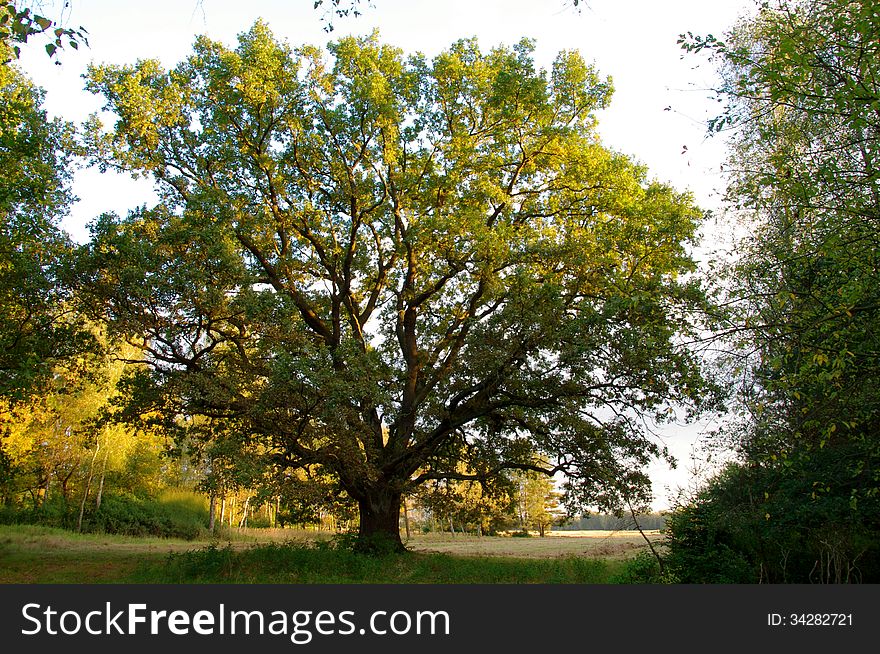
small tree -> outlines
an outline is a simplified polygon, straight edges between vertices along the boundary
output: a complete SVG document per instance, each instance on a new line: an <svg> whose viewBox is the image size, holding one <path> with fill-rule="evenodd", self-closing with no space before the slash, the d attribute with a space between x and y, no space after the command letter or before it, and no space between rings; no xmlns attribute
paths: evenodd
<svg viewBox="0 0 880 654"><path fill-rule="evenodd" d="M524 530L531 529L537 530L542 538L554 524L559 523L561 517L560 506L560 494L555 491L553 480L546 476L529 471L519 473L514 476L515 492L513 505L520 528Z"/></svg>

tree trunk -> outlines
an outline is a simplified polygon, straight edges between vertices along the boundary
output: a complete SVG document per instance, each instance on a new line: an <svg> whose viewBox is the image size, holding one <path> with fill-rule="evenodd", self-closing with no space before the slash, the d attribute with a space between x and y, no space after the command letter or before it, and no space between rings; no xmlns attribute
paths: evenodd
<svg viewBox="0 0 880 654"><path fill-rule="evenodd" d="M381 489L369 493L359 501L360 520L357 549L361 551L373 553L392 551L401 552L407 551L400 538L399 520L400 522L401 493Z"/></svg>
<svg viewBox="0 0 880 654"><path fill-rule="evenodd" d="M209 530L212 535L215 531L216 511L216 493L212 491L210 495L209 503Z"/></svg>
<svg viewBox="0 0 880 654"><path fill-rule="evenodd" d="M250 496L247 496L245 502L243 509L243 514L241 520L238 525L239 529L246 528L247 526L247 520L248 516Z"/></svg>
<svg viewBox="0 0 880 654"><path fill-rule="evenodd" d="M105 480L107 463L109 455L109 449L105 449L105 454L102 465L101 475L98 489L96 499L96 511L100 509L102 501L103 492Z"/></svg>
<svg viewBox="0 0 880 654"><path fill-rule="evenodd" d="M96 448L90 462L87 480L82 499L77 524L77 531L79 534L82 530L82 525L85 505L89 494L93 476L95 462L97 458L100 447L100 443L96 442Z"/></svg>
<svg viewBox="0 0 880 654"><path fill-rule="evenodd" d="M401 499L402 504L403 514L405 528L406 538L408 542L411 538L410 526L409 522L407 505L405 497Z"/></svg>

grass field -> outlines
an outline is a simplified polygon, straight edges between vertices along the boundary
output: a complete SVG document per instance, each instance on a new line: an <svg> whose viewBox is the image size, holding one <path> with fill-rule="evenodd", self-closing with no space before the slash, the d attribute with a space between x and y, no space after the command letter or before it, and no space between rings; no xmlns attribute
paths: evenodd
<svg viewBox="0 0 880 654"><path fill-rule="evenodd" d="M0 526L0 583L605 583L613 580L629 557L644 549L644 541L638 532L561 532L542 538L481 537L443 534L418 535L407 542L410 554L381 557L366 557L330 547L330 534L295 530L234 530L225 540L189 541L71 533L59 529L31 526ZM659 534L649 533L651 539L660 539Z"/></svg>
<svg viewBox="0 0 880 654"><path fill-rule="evenodd" d="M430 534L417 536L408 542L408 546L415 551L444 553L459 556L494 556L524 558L551 558L571 556L597 558L608 558L616 560L628 558L647 546L639 531L608 531L592 530L584 531L552 532L543 538L479 537L468 535ZM656 531L644 532L653 541L659 541L663 537Z"/></svg>

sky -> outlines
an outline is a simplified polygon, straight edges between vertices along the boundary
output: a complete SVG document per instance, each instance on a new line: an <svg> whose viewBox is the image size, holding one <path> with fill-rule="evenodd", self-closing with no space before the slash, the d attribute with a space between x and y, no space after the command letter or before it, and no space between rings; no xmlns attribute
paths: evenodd
<svg viewBox="0 0 880 654"><path fill-rule="evenodd" d="M482 49L513 44L525 37L536 40L536 65L549 68L559 50L577 50L613 81L615 92L610 107L599 114L599 130L605 145L647 165L650 175L681 190L690 190L701 208L718 211L724 182L719 172L725 152L722 140L706 137L705 121L719 110L709 91L714 81L713 69L701 58L683 53L676 41L680 33L723 35L739 18L753 10L754 0L590 0L578 11L569 0L372 0L359 18L333 19L334 31L328 34L312 0L159 0L123 2L116 0L70 0L68 9L50 1L43 2L43 14L70 27L84 26L89 32L89 48L67 49L61 54L61 66L51 63L41 46L24 48L20 66L45 89L48 114L79 123L101 108L101 100L83 90L82 75L90 63L130 63L151 57L171 68L188 55L196 35L205 34L230 45L260 17L266 20L277 37L291 43L323 45L346 34L367 35L378 29L381 40L407 51L433 56L461 38L478 37ZM108 210L121 214L154 198L150 182L84 168L75 174L73 192L80 198L63 224L75 241L88 240L87 223ZM656 509L666 508L676 488L690 485L690 455L706 424L665 428L661 439L680 462L675 471L661 462L651 467ZM717 238L711 221L706 223L705 238L710 244Z"/></svg>

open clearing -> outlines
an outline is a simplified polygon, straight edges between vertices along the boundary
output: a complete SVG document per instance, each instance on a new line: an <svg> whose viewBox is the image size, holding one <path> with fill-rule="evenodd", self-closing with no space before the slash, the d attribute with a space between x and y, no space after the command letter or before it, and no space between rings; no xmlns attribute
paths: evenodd
<svg viewBox="0 0 880 654"><path fill-rule="evenodd" d="M212 544L242 550L258 544L326 540L333 536L329 533L290 529L234 530L224 539L187 541L155 538L114 536L98 534L76 534L53 528L30 526L0 526L0 583L110 583L127 581L144 565L162 566L169 554L202 549ZM573 558L619 560L631 557L646 546L638 531L584 531L580 532L556 532L544 537L482 537L460 534L436 534L416 535L406 543L411 550L428 555L435 553L457 557L494 557L512 559L552 559ZM653 540L658 541L663 537L656 532L644 532Z"/></svg>
<svg viewBox="0 0 880 654"><path fill-rule="evenodd" d="M533 536L528 538L516 537L481 537L459 534L430 534L417 536L407 542L407 546L416 551L445 553L460 556L494 556L524 558L552 558L568 556L582 556L596 558L628 558L647 545L638 531L610 531L591 530L550 532L544 537ZM645 535L654 542L661 541L662 535L657 531L644 531Z"/></svg>

